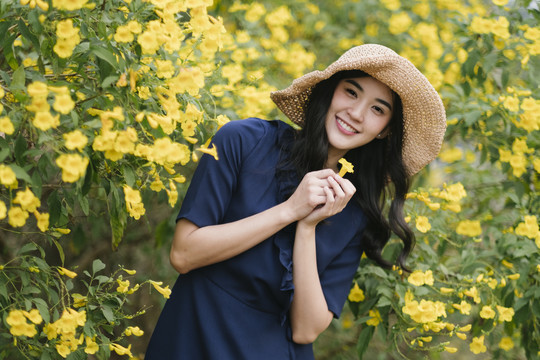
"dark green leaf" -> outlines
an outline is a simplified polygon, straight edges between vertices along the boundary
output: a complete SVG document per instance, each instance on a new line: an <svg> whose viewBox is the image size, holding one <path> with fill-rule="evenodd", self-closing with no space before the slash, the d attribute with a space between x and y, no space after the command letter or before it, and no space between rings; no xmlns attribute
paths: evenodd
<svg viewBox="0 0 540 360"><path fill-rule="evenodd" d="M47 200L48 206L49 204L49 221L51 226L56 226L61 214L61 208L62 206L60 201L58 197L58 191L53 191L50 195Z"/></svg>
<svg viewBox="0 0 540 360"><path fill-rule="evenodd" d="M40 49L39 41L37 37L33 34L30 31L22 19L19 19L18 24L19 29L22 35L27 39L31 41L36 51Z"/></svg>
<svg viewBox="0 0 540 360"><path fill-rule="evenodd" d="M375 328L371 326L367 326L362 329L362 330L359 336L357 344L357 348L358 360L362 360L365 353L369 345L370 341L373 336Z"/></svg>
<svg viewBox="0 0 540 360"><path fill-rule="evenodd" d="M19 135L15 142L14 153L16 161L20 164L25 164L24 158L24 154L27 149L28 149L28 145L26 139L21 135Z"/></svg>
<svg viewBox="0 0 540 360"><path fill-rule="evenodd" d="M89 214L89 202L87 197L82 195L81 193L77 193L78 197L79 204L83 212L87 217Z"/></svg>
<svg viewBox="0 0 540 360"><path fill-rule="evenodd" d="M60 258L62 266L64 265L65 261L65 255L62 247L58 242L57 240L53 239L52 240L57 248L59 253Z"/></svg>

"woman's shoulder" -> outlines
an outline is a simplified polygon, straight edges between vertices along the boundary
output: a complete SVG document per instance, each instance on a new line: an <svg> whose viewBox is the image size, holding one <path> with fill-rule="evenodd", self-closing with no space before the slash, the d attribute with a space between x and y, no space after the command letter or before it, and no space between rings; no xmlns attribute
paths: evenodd
<svg viewBox="0 0 540 360"><path fill-rule="evenodd" d="M252 148L264 140L265 141L275 142L275 138L279 138L289 129L293 129L289 125L279 120L266 120L258 118L249 118L245 119L231 121L222 126L217 132L214 137L214 142L231 142L235 143L243 148Z"/></svg>
<svg viewBox="0 0 540 360"><path fill-rule="evenodd" d="M258 118L253 117L239 120L230 121L221 127L218 133L226 133L230 134L239 133L247 135L258 136L263 136L270 132L274 132L276 131L283 130L288 127L289 128L291 126L279 120L266 120Z"/></svg>

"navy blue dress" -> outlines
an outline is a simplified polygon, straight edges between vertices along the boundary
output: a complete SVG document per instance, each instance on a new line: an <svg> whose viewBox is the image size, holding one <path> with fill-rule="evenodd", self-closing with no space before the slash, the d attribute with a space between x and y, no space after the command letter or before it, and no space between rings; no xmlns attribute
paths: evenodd
<svg viewBox="0 0 540 360"><path fill-rule="evenodd" d="M254 247L228 260L200 268L179 276L161 314L147 350L145 360L283 360L288 359L305 360L314 358L312 345L300 345L292 341L288 311L294 294L292 275L292 251L296 224L292 224ZM190 185L178 217L188 219L199 227L232 222L266 210L284 201L294 190L299 183L292 166L283 166L293 139L293 130L287 123L252 118L228 123L218 131L213 140L218 152L219 161L208 155L202 157ZM338 318L346 299L361 256L361 236L367 220L356 202L351 200L343 211L319 224L316 230L317 264L322 287L329 309Z"/></svg>

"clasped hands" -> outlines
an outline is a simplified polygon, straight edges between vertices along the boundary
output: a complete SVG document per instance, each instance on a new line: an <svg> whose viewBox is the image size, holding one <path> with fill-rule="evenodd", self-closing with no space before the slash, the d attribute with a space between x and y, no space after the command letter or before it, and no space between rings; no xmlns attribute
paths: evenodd
<svg viewBox="0 0 540 360"><path fill-rule="evenodd" d="M322 170L310 172L306 174L295 191L286 202L290 208L294 219L305 223L309 225L315 226L321 221L342 211L357 190L349 180L343 178L330 169L322 169Z"/></svg>

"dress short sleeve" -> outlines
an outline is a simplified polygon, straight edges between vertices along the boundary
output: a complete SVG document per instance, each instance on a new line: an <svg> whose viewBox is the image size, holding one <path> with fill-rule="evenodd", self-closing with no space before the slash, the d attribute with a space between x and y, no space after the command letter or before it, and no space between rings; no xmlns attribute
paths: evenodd
<svg viewBox="0 0 540 360"><path fill-rule="evenodd" d="M226 124L217 132L212 140L212 144L216 147L219 160L208 154L202 156L192 179L178 216L177 220L184 218L189 220L199 227L217 224L221 223L236 188L243 161L265 134L264 120L252 118L243 120L233 121Z"/></svg>
<svg viewBox="0 0 540 360"><path fill-rule="evenodd" d="M358 267L362 253L360 237L350 242L345 248L327 267L320 276L321 285L327 302L328 309L333 313L337 319L340 315L350 290L351 284Z"/></svg>

